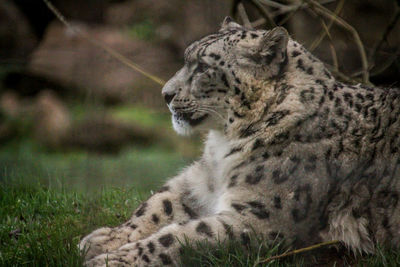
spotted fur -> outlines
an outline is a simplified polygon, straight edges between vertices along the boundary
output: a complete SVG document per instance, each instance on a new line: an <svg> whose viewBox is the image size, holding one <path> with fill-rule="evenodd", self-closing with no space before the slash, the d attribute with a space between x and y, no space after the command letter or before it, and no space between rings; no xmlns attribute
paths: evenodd
<svg viewBox="0 0 400 267"><path fill-rule="evenodd" d="M335 80L323 64L298 43L290 38L285 30L279 27L269 31L246 29L226 18L220 31L190 45L185 52L185 65L164 87L163 94L172 114L174 129L181 134L189 134L194 130L209 131L203 156L176 177L171 179L161 190L140 206L129 221L117 228L100 228L82 240L81 247L88 250L86 257L88 266L120 266L152 266L178 264L181 244L183 240L216 242L231 239L240 240L246 247L250 241L249 234L250 230L273 240L279 239L294 247L305 246L313 243L337 239L353 250L373 253L377 243L395 246L400 245L400 91L394 88L382 89L358 85L350 86Z"/></svg>

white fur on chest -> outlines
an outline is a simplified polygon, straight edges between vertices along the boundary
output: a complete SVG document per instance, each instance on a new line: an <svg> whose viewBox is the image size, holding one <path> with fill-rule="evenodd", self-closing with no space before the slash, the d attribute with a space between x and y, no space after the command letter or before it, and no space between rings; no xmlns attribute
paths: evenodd
<svg viewBox="0 0 400 267"><path fill-rule="evenodd" d="M229 142L222 134L216 131L210 131L208 138L206 142L205 149L203 156L203 158L209 167L212 174L215 178L215 182L218 183L223 182L224 176L224 172L227 166L231 162L225 157L231 149Z"/></svg>
<svg viewBox="0 0 400 267"><path fill-rule="evenodd" d="M222 198L226 190L227 180L227 173L232 164L230 157L225 157L231 149L229 142L222 134L216 131L210 131L205 145L205 149L201 161L199 162L201 170L201 175L197 174L195 178L193 177L190 182L192 191L203 210L204 215L210 215L219 212L224 209L223 206L224 206Z"/></svg>

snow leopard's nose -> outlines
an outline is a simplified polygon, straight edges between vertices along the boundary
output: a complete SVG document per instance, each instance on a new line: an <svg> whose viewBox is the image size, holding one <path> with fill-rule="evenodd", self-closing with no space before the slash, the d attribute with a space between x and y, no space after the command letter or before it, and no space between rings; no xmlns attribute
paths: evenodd
<svg viewBox="0 0 400 267"><path fill-rule="evenodd" d="M168 104L171 102L176 95L175 93L169 92L163 92L163 95L166 102Z"/></svg>
<svg viewBox="0 0 400 267"><path fill-rule="evenodd" d="M185 73L181 68L170 80L167 81L162 90L162 95L164 98L168 106L171 103L177 94L179 95L182 90Z"/></svg>

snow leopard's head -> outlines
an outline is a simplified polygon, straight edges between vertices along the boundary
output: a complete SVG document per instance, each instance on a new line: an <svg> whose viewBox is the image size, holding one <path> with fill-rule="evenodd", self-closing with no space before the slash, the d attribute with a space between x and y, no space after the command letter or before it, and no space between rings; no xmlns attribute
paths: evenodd
<svg viewBox="0 0 400 267"><path fill-rule="evenodd" d="M193 43L186 49L184 57L184 66L167 82L162 91L165 100L172 114L173 126L177 133L188 136L194 129L220 129L227 126L235 120L244 118L246 111L252 109L252 104L257 100L254 93L260 89L261 82L273 79L279 75L286 62L287 57L286 49L289 37L287 31L281 27L277 27L269 31L247 29L226 17L219 32L207 36L200 40Z"/></svg>

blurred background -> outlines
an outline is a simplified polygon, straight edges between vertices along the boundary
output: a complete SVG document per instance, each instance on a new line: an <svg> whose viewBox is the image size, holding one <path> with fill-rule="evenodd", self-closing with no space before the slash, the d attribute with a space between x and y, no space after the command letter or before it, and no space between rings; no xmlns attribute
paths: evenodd
<svg viewBox="0 0 400 267"><path fill-rule="evenodd" d="M39 182L52 187L65 187L84 192L96 191L106 185L121 187L133 186L144 192L154 189L201 153L201 136L186 138L177 136L172 130L169 113L160 94L161 86L129 68L60 23L41 0L1 0L0 5L0 181L20 180L26 183ZM167 80L183 65L183 51L191 42L217 30L224 17L229 14L244 25L266 30L277 25L284 25L291 35L324 61L338 79L351 83L363 82L381 86L399 86L400 68L400 14L399 1L393 0L224 0L171 0L167 1L147 0L52 0L53 4L62 12L75 28L119 52L154 75Z"/></svg>

